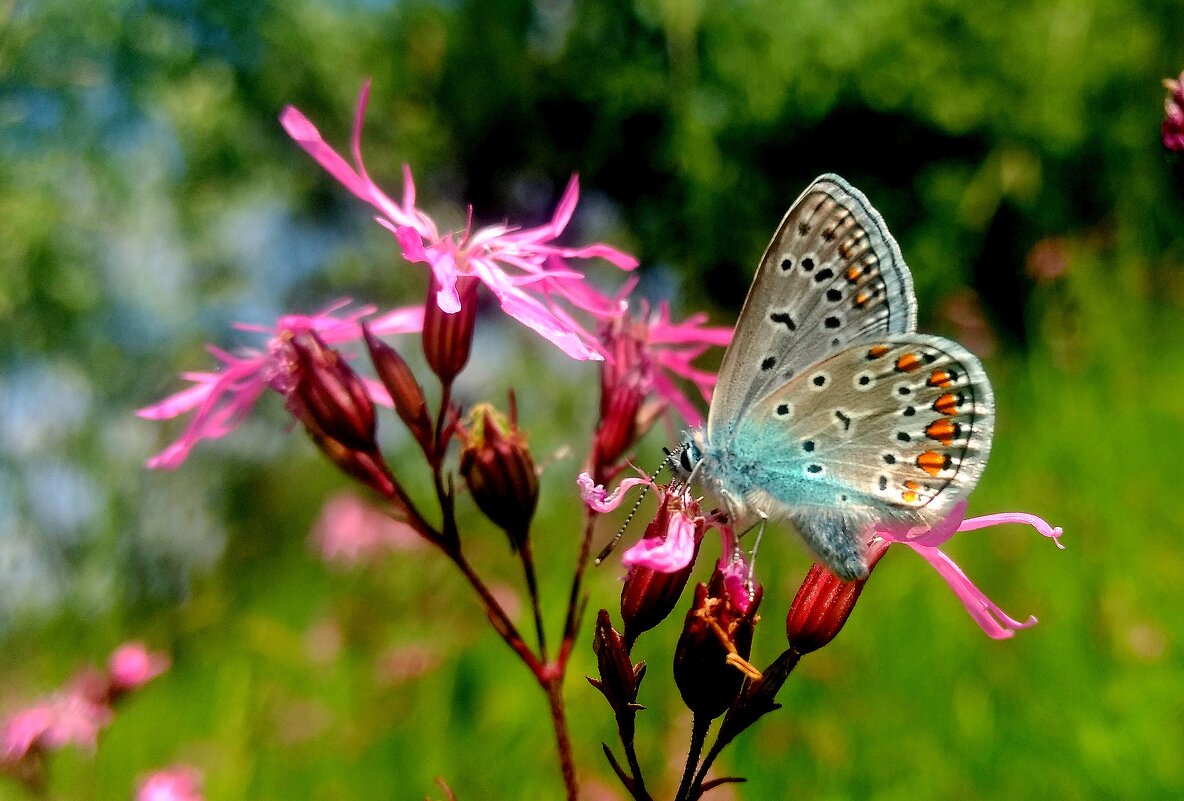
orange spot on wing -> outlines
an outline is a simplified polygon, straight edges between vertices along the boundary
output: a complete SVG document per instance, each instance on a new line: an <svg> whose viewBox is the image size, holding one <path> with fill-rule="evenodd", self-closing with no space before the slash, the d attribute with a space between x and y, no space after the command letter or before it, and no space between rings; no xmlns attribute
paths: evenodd
<svg viewBox="0 0 1184 801"><path fill-rule="evenodd" d="M878 344L873 346L867 351L867 359L877 359L882 357L888 353L890 349L889 346L882 344Z"/></svg>
<svg viewBox="0 0 1184 801"><path fill-rule="evenodd" d="M934 450L930 450L918 455L916 462L917 466L934 477L938 476L942 470L947 469L950 465L950 457L946 454L940 453Z"/></svg>
<svg viewBox="0 0 1184 801"><path fill-rule="evenodd" d="M906 353L896 359L895 369L900 372L913 372L921 366L921 360L913 353Z"/></svg>
<svg viewBox="0 0 1184 801"><path fill-rule="evenodd" d="M938 388L945 388L950 386L954 383L951 377L945 370L937 369L932 372L927 381L928 386Z"/></svg>
<svg viewBox="0 0 1184 801"><path fill-rule="evenodd" d="M914 480L909 479L909 480L904 481L904 485L907 489L915 491L921 489L920 483Z"/></svg>
<svg viewBox="0 0 1184 801"><path fill-rule="evenodd" d="M916 491L910 490L905 490L901 495L903 501L910 504L918 502L919 497Z"/></svg>
<svg viewBox="0 0 1184 801"><path fill-rule="evenodd" d="M957 399L955 395L947 392L941 395L933 404L933 410L945 415L952 415L956 413L957 407Z"/></svg>
<svg viewBox="0 0 1184 801"><path fill-rule="evenodd" d="M925 430L925 435L931 439L939 441L944 445L948 446L952 444L953 440L961 434L960 425L948 419L943 418L934 421L927 426Z"/></svg>
<svg viewBox="0 0 1184 801"><path fill-rule="evenodd" d="M872 293L865 290L860 290L856 295L854 299L854 304L856 308L863 308L873 297Z"/></svg>
<svg viewBox="0 0 1184 801"><path fill-rule="evenodd" d="M858 266L852 266L847 269L845 273L846 280L850 284L856 284L863 273Z"/></svg>

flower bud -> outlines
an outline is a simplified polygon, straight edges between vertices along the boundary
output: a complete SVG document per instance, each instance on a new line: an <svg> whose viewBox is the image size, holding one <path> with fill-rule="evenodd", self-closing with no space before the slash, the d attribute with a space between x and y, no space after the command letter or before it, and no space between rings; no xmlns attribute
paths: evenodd
<svg viewBox="0 0 1184 801"><path fill-rule="evenodd" d="M426 451L432 448L432 425L422 388L407 363L397 351L373 335L364 323L363 330L367 346L378 376L390 395L396 411L416 440Z"/></svg>
<svg viewBox="0 0 1184 801"><path fill-rule="evenodd" d="M624 627L626 648L630 648L641 634L657 626L673 611L688 581L696 560L702 538L695 538L694 553L685 567L672 572L664 572L639 564L632 565L627 573L621 593L621 611ZM661 503L657 517L647 526L643 539L657 538L663 534L669 525L670 509L666 503Z"/></svg>
<svg viewBox="0 0 1184 801"><path fill-rule="evenodd" d="M791 604L786 620L787 634L791 648L799 654L804 655L820 649L834 639L848 619L867 581L867 577L847 583L816 563L811 568ZM868 557L869 573L887 549L888 543L877 538L869 547Z"/></svg>
<svg viewBox="0 0 1184 801"><path fill-rule="evenodd" d="M444 384L449 384L463 368L469 359L475 324L478 279L462 275L456 279L456 287L460 300L460 309L454 313L446 313L439 308L436 298L439 287L435 279L431 281L425 311L423 330L423 347L428 364Z"/></svg>
<svg viewBox="0 0 1184 801"><path fill-rule="evenodd" d="M516 410L511 396L511 417L508 425L499 421L492 407L483 404L473 408L468 429L461 432L465 445L460 456L459 468L477 505L488 518L506 531L515 550L525 542L538 499L538 479L534 462L526 443L516 424Z"/></svg>
<svg viewBox="0 0 1184 801"><path fill-rule="evenodd" d="M594 632L593 647L597 660L599 680L588 677L588 681L603 694L618 715L639 709L635 702L646 667L644 662L633 665L621 634L612 627L609 613L603 609L599 612Z"/></svg>
<svg viewBox="0 0 1184 801"><path fill-rule="evenodd" d="M742 612L728 593L722 572L717 568L708 584L697 584L693 605L687 615L682 634L677 645L674 663L674 676L684 701L694 714L708 720L713 719L726 711L739 694L745 677L759 678L760 673L747 662L758 617L756 612L760 604L762 591L758 584L746 612Z"/></svg>
<svg viewBox="0 0 1184 801"><path fill-rule="evenodd" d="M313 331L306 331L292 336L287 345L295 358L294 383L288 395L288 407L293 414L303 421L312 421L323 434L346 448L367 451L376 449L375 431L376 425L373 404L362 381L337 352L327 347Z"/></svg>

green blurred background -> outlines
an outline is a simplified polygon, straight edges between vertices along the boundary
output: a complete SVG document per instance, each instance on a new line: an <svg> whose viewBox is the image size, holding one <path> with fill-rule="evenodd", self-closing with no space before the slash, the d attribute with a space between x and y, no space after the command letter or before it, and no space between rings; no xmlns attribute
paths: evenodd
<svg viewBox="0 0 1184 801"><path fill-rule="evenodd" d="M804 663L781 695L787 708L740 738L721 763L750 781L738 798L1177 798L1184 792L1184 686L1180 478L1184 453L1184 164L1159 143L1165 78L1184 70L1184 7L1176 0L793 2L509 2L0 0L0 713L53 688L130 637L170 651L176 668L123 706L94 756L70 750L53 759L52 798L128 799L136 775L180 759L205 770L210 799L350 799L439 797L433 776L446 778L462 800L559 798L542 698L439 557L423 550L397 553L374 568L326 569L307 541L322 501L344 486L269 396L234 437L201 447L177 473L145 472L141 463L180 429L138 421L130 412L177 388L175 372L209 365L202 343L254 344L226 325L312 309L343 295L390 305L419 301L425 288L369 212L285 138L276 115L293 102L343 147L359 85L374 79L365 150L371 174L395 194L403 161L414 166L424 208L457 228L470 201L478 222L544 220L573 170L585 188L571 241L609 240L642 258L644 293L731 324L758 258L786 206L817 173L837 171L870 196L897 235L916 279L922 329L958 338L984 358L1000 403L994 453L970 512L1029 510L1065 527L1065 552L1020 529L960 537L948 550L1006 610L1042 623L1004 643L985 638L936 575L911 553L889 553L840 639ZM500 401L516 386L536 454L584 450L591 429L597 371L488 316L461 397ZM638 741L654 787L671 786L689 722L668 677L677 621L641 639L636 655L651 662ZM536 535L554 633L578 534L573 486L578 454L548 467ZM615 736L607 706L581 677L593 668L586 630L567 686L588 798L616 798L598 744ZM798 544L774 537L761 552L766 598L754 662L766 662L783 648L782 617L808 562ZM474 560L510 594L519 585L504 542L466 506ZM592 575L592 606L615 607L619 570L606 566ZM403 433L386 417L383 435L402 453ZM656 462L662 435L640 448L642 464ZM591 269L605 287L619 277L600 265ZM539 363L565 380L539 380ZM24 797L7 781L0 799Z"/></svg>

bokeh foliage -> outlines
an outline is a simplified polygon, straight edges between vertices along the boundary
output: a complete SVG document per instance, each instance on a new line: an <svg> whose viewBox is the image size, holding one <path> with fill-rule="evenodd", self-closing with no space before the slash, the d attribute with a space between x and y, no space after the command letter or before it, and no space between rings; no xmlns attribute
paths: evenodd
<svg viewBox="0 0 1184 801"><path fill-rule="evenodd" d="M923 328L961 337L984 354L1000 405L995 451L971 512L1026 508L1066 527L1065 553L1017 532L957 542L955 558L1012 612L1036 611L1043 623L1006 644L986 641L931 572L906 554L889 554L840 640L805 663L784 694L788 709L741 740L724 765L752 780L741 797L865 798L1170 797L1184 791L1184 676L1178 608L1184 561L1173 542L1184 522L1176 494L1184 435L1184 167L1158 144L1164 78L1184 69L1184 10L1175 0L1071 0L1040 4L898 0L871 3L745 2L241 2L0 0L0 687L0 710L57 684L80 661L100 659L118 640L139 635L175 653L177 669L125 708L94 757L69 753L54 761L56 797L125 799L137 773L181 757L206 769L211 799L424 797L439 774L464 798L551 798L558 793L540 701L443 564L423 552L397 556L374 571L326 572L304 542L319 503L341 483L285 425L275 399L231 440L204 448L177 474L145 474L139 466L167 434L129 414L171 388L175 371L207 364L201 343L247 344L229 321L266 322L284 309L311 310L344 294L389 305L417 300L424 288L365 210L284 138L275 116L293 102L344 145L358 87L374 80L365 149L371 174L396 191L402 162L413 164L426 208L459 228L468 202L478 221L540 221L573 170L586 190L572 236L624 245L643 259L645 290L732 321L756 261L785 206L816 173L835 170L866 191L897 235L916 276ZM545 346L491 321L467 397L499 400L515 385L538 453L587 441L595 370L561 363ZM684 747L677 696L666 677L674 625L642 640L639 653L652 661L640 739L653 766ZM573 458L547 472L538 531L540 560L558 565L544 591L558 603L574 548ZM776 539L761 552L766 618L756 653L780 650L780 616L806 566L800 548ZM598 746L612 728L592 689L573 679L569 687L585 775L607 781ZM491 533L472 547L513 582L501 537ZM616 576L604 568L593 578L593 605L612 606ZM571 379L541 382L525 366L542 363ZM405 667L419 655L433 667L423 676Z"/></svg>

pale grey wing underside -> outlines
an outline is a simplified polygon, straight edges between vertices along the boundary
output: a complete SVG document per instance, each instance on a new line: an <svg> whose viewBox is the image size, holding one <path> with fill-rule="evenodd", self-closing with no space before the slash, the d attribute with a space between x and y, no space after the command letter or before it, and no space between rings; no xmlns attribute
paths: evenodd
<svg viewBox="0 0 1184 801"><path fill-rule="evenodd" d="M721 367L708 418L708 437L717 439L725 426L735 422L745 408L814 362L852 342L915 330L915 302L911 276L898 247L880 216L863 195L836 175L824 175L815 180L789 209L762 258Z"/></svg>
<svg viewBox="0 0 1184 801"><path fill-rule="evenodd" d="M760 488L750 505L771 504L805 530L826 511L852 520L931 526L943 519L954 505L974 488L988 459L993 431L994 405L992 389L979 360L957 343L935 336L912 333L886 336L851 346L805 369L800 375L771 392L747 410L737 429L736 450L763 467ZM811 532L801 531L810 542Z"/></svg>

